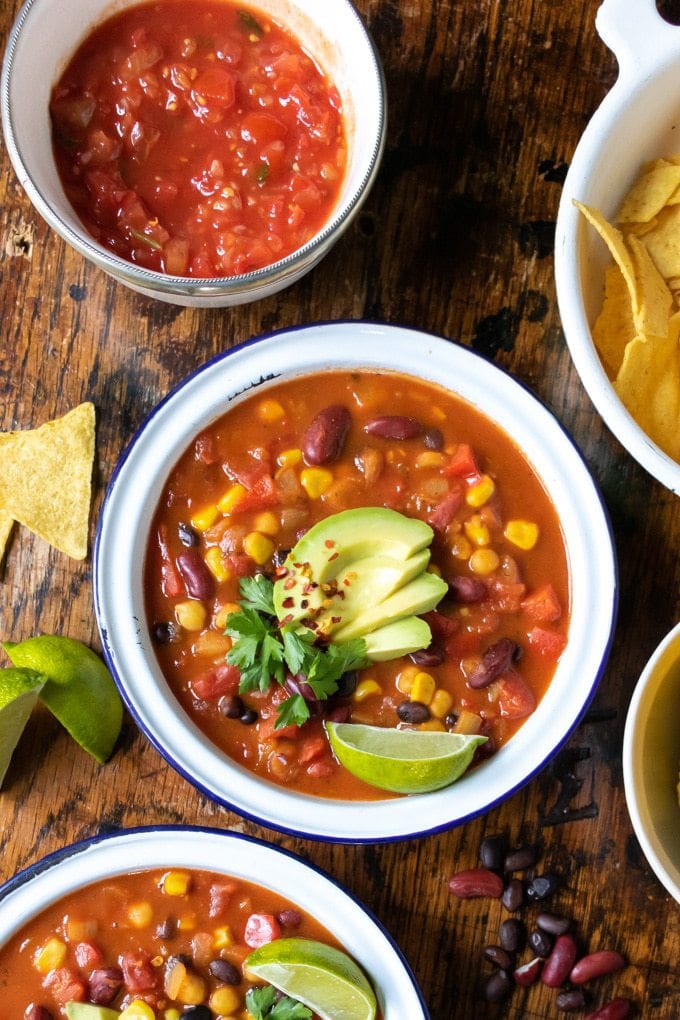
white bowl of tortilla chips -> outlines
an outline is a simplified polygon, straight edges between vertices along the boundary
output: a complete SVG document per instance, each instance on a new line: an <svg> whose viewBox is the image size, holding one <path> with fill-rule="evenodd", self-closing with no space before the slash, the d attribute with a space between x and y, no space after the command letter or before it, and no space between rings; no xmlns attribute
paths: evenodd
<svg viewBox="0 0 680 1020"><path fill-rule="evenodd" d="M563 190L556 230L556 281L560 312L570 353L584 385L603 419L631 455L654 477L675 493L680 491L680 161L680 29L665 22L656 10L655 0L604 0L595 19L598 33L618 58L620 77L591 120L577 148Z"/></svg>

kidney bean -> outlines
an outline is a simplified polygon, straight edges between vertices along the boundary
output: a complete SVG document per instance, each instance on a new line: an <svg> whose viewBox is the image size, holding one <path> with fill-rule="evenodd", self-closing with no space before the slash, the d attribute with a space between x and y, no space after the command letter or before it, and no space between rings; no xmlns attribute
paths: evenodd
<svg viewBox="0 0 680 1020"><path fill-rule="evenodd" d="M598 977L613 973L625 967L626 963L622 955L613 950L602 950L586 955L577 962L570 973L570 981L578 985L583 984Z"/></svg>
<svg viewBox="0 0 680 1020"><path fill-rule="evenodd" d="M444 436L440 429L433 427L425 430L423 434L423 442L426 448L435 451L441 451L444 446Z"/></svg>
<svg viewBox="0 0 680 1020"><path fill-rule="evenodd" d="M375 435L381 438L393 439L401 441L420 436L423 431L422 423L414 418L403 416L391 416L387 415L372 419L364 425L364 431L371 435Z"/></svg>
<svg viewBox="0 0 680 1020"><path fill-rule="evenodd" d="M543 875L535 876L527 886L527 895L530 900L542 900L553 894L559 886L559 877L553 873L547 873Z"/></svg>
<svg viewBox="0 0 680 1020"><path fill-rule="evenodd" d="M565 1012L581 1012L586 1004L586 997L582 989L579 988L559 993L556 999L556 1004L559 1009Z"/></svg>
<svg viewBox="0 0 680 1020"><path fill-rule="evenodd" d="M523 987L527 987L531 985L536 981L540 974L543 966L543 961L540 957L536 957L527 963L522 965L514 971L513 976L515 983Z"/></svg>
<svg viewBox="0 0 680 1020"><path fill-rule="evenodd" d="M488 945L483 952L484 957L497 967L503 970L508 971L512 968L513 962L511 954L500 946Z"/></svg>
<svg viewBox="0 0 680 1020"><path fill-rule="evenodd" d="M538 848L533 844L529 844L515 849L506 855L504 863L504 869L507 873L526 869L534 866L538 858Z"/></svg>
<svg viewBox="0 0 680 1020"><path fill-rule="evenodd" d="M295 676L288 674L285 681L285 687L292 695L299 695L303 697L305 701L309 703L318 701L313 689L306 681L303 675L299 674Z"/></svg>
<svg viewBox="0 0 680 1020"><path fill-rule="evenodd" d="M25 1020L53 1020L53 1014L46 1008L40 1005L30 1005L24 1013Z"/></svg>
<svg viewBox="0 0 680 1020"><path fill-rule="evenodd" d="M187 547L196 547L200 545L200 539L197 533L189 524L182 522L178 523L178 536L183 545Z"/></svg>
<svg viewBox="0 0 680 1020"><path fill-rule="evenodd" d="M524 888L520 880L513 878L508 883L503 893L502 901L504 906L510 911L514 912L520 909L524 901Z"/></svg>
<svg viewBox="0 0 680 1020"><path fill-rule="evenodd" d="M221 697L218 702L218 708L221 714L228 718L236 719L241 717L245 709L242 699L237 695L230 695L228 694Z"/></svg>
<svg viewBox="0 0 680 1020"><path fill-rule="evenodd" d="M528 941L530 946L539 957L546 959L550 954L552 950L553 944L552 940L548 934L539 930L535 930L530 933Z"/></svg>
<svg viewBox="0 0 680 1020"><path fill-rule="evenodd" d="M502 866L505 854L505 841L503 837L498 835L493 835L483 839L480 845L479 852L479 859L483 866L492 870L498 871L502 870Z"/></svg>
<svg viewBox="0 0 680 1020"><path fill-rule="evenodd" d="M202 600L211 598L215 591L215 583L214 578L202 557L197 549L191 549L177 556L176 564L182 578L187 594L191 597Z"/></svg>
<svg viewBox="0 0 680 1020"><path fill-rule="evenodd" d="M316 465L332 463L341 455L352 421L348 408L340 404L335 404L322 409L312 420L303 434L301 446L305 459L309 464Z"/></svg>
<svg viewBox="0 0 680 1020"><path fill-rule="evenodd" d="M551 935L556 936L566 933L570 928L572 923L570 918L543 912L539 914L536 920L537 927Z"/></svg>
<svg viewBox="0 0 680 1020"><path fill-rule="evenodd" d="M430 711L427 705L421 702L406 700L397 705L397 714L400 720L407 723L418 724L427 721L430 717Z"/></svg>
<svg viewBox="0 0 680 1020"><path fill-rule="evenodd" d="M444 660L445 656L443 650L439 647L435 645L430 645L427 649L423 649L409 654L411 659L416 665L430 667L440 665Z"/></svg>
<svg viewBox="0 0 680 1020"><path fill-rule="evenodd" d="M478 897L486 897L499 898L503 890L503 880L495 873L485 868L477 868L459 872L451 877L448 884L450 892L459 898L464 899Z"/></svg>
<svg viewBox="0 0 680 1020"><path fill-rule="evenodd" d="M480 662L472 671L467 680L470 687L477 689L485 687L489 685L508 669L513 659L517 646L515 642L508 638L501 638L489 647L484 653Z"/></svg>
<svg viewBox="0 0 680 1020"><path fill-rule="evenodd" d="M123 972L117 967L109 967L93 970L89 977L88 984L88 1000L95 1005L107 1006L115 999L123 984Z"/></svg>
<svg viewBox="0 0 680 1020"><path fill-rule="evenodd" d="M485 599L487 595L487 586L481 579L458 575L453 577L448 581L449 587L449 593L454 600L460 603L467 604L479 603Z"/></svg>
<svg viewBox="0 0 680 1020"><path fill-rule="evenodd" d="M566 934L558 937L551 953L546 961L541 974L541 979L543 983L552 988L557 988L566 981L576 960L577 952L577 946L573 936Z"/></svg>
<svg viewBox="0 0 680 1020"><path fill-rule="evenodd" d="M587 1015L586 1020L625 1020L629 1015L631 1008L631 1004L628 999L618 998L608 1002L595 1011Z"/></svg>
<svg viewBox="0 0 680 1020"><path fill-rule="evenodd" d="M241 971L233 964L226 960L221 958L217 958L210 962L208 969L211 975L221 982L225 984L234 986L240 984L242 978Z"/></svg>
<svg viewBox="0 0 680 1020"><path fill-rule="evenodd" d="M526 932L523 922L513 918L504 921L501 925L499 931L499 935L501 946L508 951L515 952L522 948L525 940Z"/></svg>
<svg viewBox="0 0 680 1020"><path fill-rule="evenodd" d="M289 928L298 928L302 922L302 915L296 910L292 908L286 908L277 915L277 919L282 927Z"/></svg>
<svg viewBox="0 0 680 1020"><path fill-rule="evenodd" d="M502 970L497 970L487 981L484 988L484 996L487 1002L497 1003L506 998L512 989L512 983L506 972Z"/></svg>

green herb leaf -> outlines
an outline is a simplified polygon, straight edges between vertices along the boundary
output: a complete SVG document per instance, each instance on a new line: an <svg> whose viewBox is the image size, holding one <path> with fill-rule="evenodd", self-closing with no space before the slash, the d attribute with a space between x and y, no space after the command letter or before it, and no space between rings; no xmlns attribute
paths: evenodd
<svg viewBox="0 0 680 1020"><path fill-rule="evenodd" d="M310 1009L299 1002L287 996L276 1000L276 990L271 986L266 986L259 988L251 988L246 995L246 1007L255 1020L309 1020L313 1015Z"/></svg>
<svg viewBox="0 0 680 1020"><path fill-rule="evenodd" d="M253 577L242 577L239 582L240 602L243 607L274 616L276 616L273 599L273 582L261 572Z"/></svg>
<svg viewBox="0 0 680 1020"><path fill-rule="evenodd" d="M269 172L269 168L268 164L264 163L258 167L256 174L256 179L259 184L264 184L268 178Z"/></svg>
<svg viewBox="0 0 680 1020"><path fill-rule="evenodd" d="M302 726L309 719L310 715L309 707L301 694L296 694L291 696L278 706L277 717L275 725L275 730L290 725Z"/></svg>
<svg viewBox="0 0 680 1020"><path fill-rule="evenodd" d="M162 246L158 241L142 232L131 228L131 234L138 242L146 245L152 249L158 251L162 250Z"/></svg>
<svg viewBox="0 0 680 1020"><path fill-rule="evenodd" d="M306 630L298 632L289 627L283 627L281 631L285 653L286 662L293 676L306 671L305 666L315 654L313 647L315 637L312 631Z"/></svg>

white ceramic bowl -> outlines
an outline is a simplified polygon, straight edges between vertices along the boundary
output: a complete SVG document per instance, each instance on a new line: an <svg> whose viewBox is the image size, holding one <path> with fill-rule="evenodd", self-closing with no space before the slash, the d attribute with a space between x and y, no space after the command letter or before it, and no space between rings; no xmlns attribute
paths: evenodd
<svg viewBox="0 0 680 1020"><path fill-rule="evenodd" d="M680 624L678 624L659 645L641 674L629 707L624 734L623 755L624 784L628 809L635 832L646 858L658 878L675 900L680 904L680 808L676 787L680 765Z"/></svg>
<svg viewBox="0 0 680 1020"><path fill-rule="evenodd" d="M148 296L182 305L215 307L235 305L266 297L296 282L319 262L350 223L368 193L377 172L385 143L386 121L385 85L379 58L351 0L254 0L253 6L288 27L338 87L342 100L348 140L348 166L339 201L328 223L304 247L271 266L231 278L201 279L169 276L143 269L112 254L88 234L66 197L53 160L49 108L50 91L79 44L92 28L113 13L137 4L137 0L27 0L17 18L5 51L0 91L4 137L17 177L41 216L74 248L118 281Z"/></svg>
<svg viewBox="0 0 680 1020"><path fill-rule="evenodd" d="M606 424L632 456L655 478L675 493L680 492L680 465L658 448L633 419L617 395L606 374L591 337L591 328L600 310L604 292L604 272L611 259L603 242L573 205L573 198L601 210L610 220L646 161L680 151L680 109L677 84L680 77L680 28L666 24L658 13L654 0L605 0L598 12L595 24L602 39L616 55L619 65L618 80L592 118L577 147L563 189L556 227L555 270L559 309L571 356L586 390Z"/></svg>
<svg viewBox="0 0 680 1020"><path fill-rule="evenodd" d="M147 419L121 458L108 489L95 543L95 606L105 655L131 713L156 747L178 771L214 799L269 826L315 838L342 841L385 841L433 832L464 822L504 799L539 771L567 738L585 710L604 667L612 633L616 604L616 566L608 521L597 490L579 454L556 420L533 396L508 375L468 349L439 338L403 328L356 322L336 322L283 331L227 351L181 384ZM559 511L568 553L572 606L569 642L545 697L516 735L491 758L449 788L425 795L366 803L316 798L295 793L262 780L207 743L201 732L183 713L159 670L145 617L142 572L150 521L169 473L194 436L255 387L328 369L392 370L429 380L457 393L500 425L523 449Z"/></svg>
<svg viewBox="0 0 680 1020"><path fill-rule="evenodd" d="M99 880L140 870L173 867L208 870L239 878L281 894L318 920L348 951L372 982L385 1020L428 1020L429 1014L411 971L396 944L375 917L335 881L301 858L252 838L225 831L187 827L163 826L123 831L94 838L60 850L26 869L0 888L0 947L8 941L27 921L65 895Z"/></svg>

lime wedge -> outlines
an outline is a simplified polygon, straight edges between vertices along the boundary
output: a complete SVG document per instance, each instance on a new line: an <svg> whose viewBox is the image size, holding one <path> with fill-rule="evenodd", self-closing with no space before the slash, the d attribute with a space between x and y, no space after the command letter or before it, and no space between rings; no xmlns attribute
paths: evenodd
<svg viewBox="0 0 680 1020"><path fill-rule="evenodd" d="M376 998L367 978L352 959L343 952L320 942L301 938L281 938L264 945L252 952L245 960L247 972L263 980L307 1006L323 1020L373 1020L376 1013Z"/></svg>
<svg viewBox="0 0 680 1020"><path fill-rule="evenodd" d="M46 677L30 669L16 668L0 669L0 787L8 768L12 755L24 729Z"/></svg>
<svg viewBox="0 0 680 1020"><path fill-rule="evenodd" d="M326 726L332 748L338 760L349 772L373 786L393 792L409 794L435 791L452 783L466 771L478 746L486 741L487 737L434 731L403 730L329 721Z"/></svg>
<svg viewBox="0 0 680 1020"><path fill-rule="evenodd" d="M110 757L119 734L122 722L122 704L113 679L100 658L87 646L71 638L45 635L31 638L18 644L5 643L4 647L15 666L25 667L42 674L48 679L40 693L40 698L79 745L102 764Z"/></svg>

